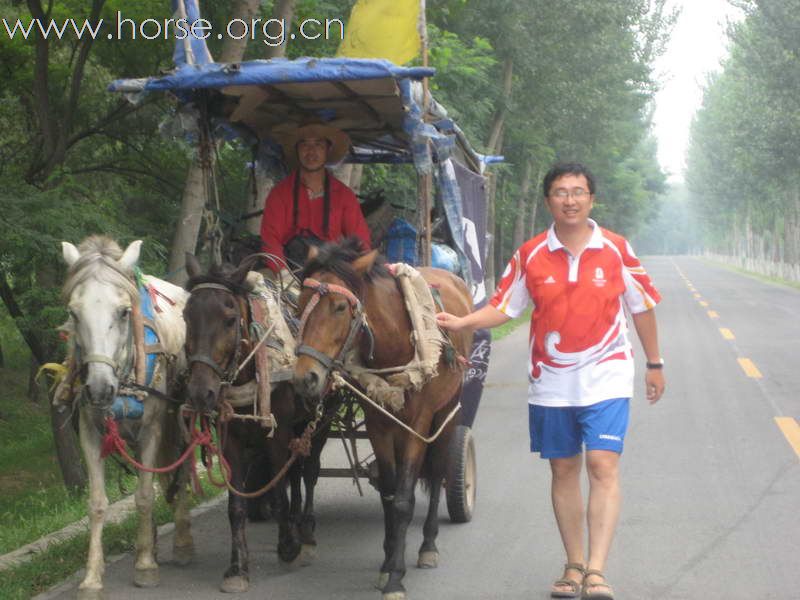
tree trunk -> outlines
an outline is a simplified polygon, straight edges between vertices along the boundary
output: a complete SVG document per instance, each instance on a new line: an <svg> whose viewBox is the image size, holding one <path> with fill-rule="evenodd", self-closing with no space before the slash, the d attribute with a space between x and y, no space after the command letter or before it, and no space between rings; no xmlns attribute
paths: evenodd
<svg viewBox="0 0 800 600"><path fill-rule="evenodd" d="M232 37L226 37L220 55L219 62L226 63L232 63L239 62L243 60L247 44L249 40L249 36L243 36L243 26L240 22L241 27L233 27L231 33L237 37L242 37L242 39L235 39ZM261 0L234 0L231 10L232 17L241 19L246 23L251 23L253 18L258 16Z"/></svg>
<svg viewBox="0 0 800 600"><path fill-rule="evenodd" d="M495 112L487 140L487 153L491 154L499 152L504 125L505 117L507 113L512 91L513 75L513 59L509 57L504 60L503 71L503 93L500 100L500 105L496 108Z"/></svg>
<svg viewBox="0 0 800 600"><path fill-rule="evenodd" d="M530 190L532 169L533 167L531 158L525 164L522 183L520 193L517 200L515 214L518 215L514 222L512 245L514 249L518 248L522 245L526 238L526 230L525 232L526 219L524 215L526 214L526 206L529 202L528 197Z"/></svg>
<svg viewBox="0 0 800 600"><path fill-rule="evenodd" d="M73 412L67 407L57 407L50 403L51 426L58 460L65 486L71 493L77 494L85 490L87 483L87 477L81 459L81 454L77 440L75 428L77 421L73 422L73 416L77 420L77 411Z"/></svg>
<svg viewBox="0 0 800 600"><path fill-rule="evenodd" d="M499 154L502 148L505 118L507 112L512 90L513 74L513 59L509 57L504 60L503 71L503 93L492 121L487 138L486 147L487 154ZM495 267L495 255L497 251L498 241L495 237L496 212L495 203L497 182L496 177L490 176L487 187L487 232L491 233L486 246L485 283L487 290L494 290L496 274Z"/></svg>
<svg viewBox="0 0 800 600"><path fill-rule="evenodd" d="M195 254L202 217L206 202L204 181L205 175L199 157L192 162L184 186L180 216L176 228L171 249L168 270L170 274L168 279L177 285L183 285L188 279L185 269L185 252Z"/></svg>
<svg viewBox="0 0 800 600"><path fill-rule="evenodd" d="M33 356L40 365L46 363L46 355L42 341L34 332L20 326L24 314L14 298L13 291L9 285L5 271L0 270L0 294L9 314L15 322L17 328L30 350Z"/></svg>
<svg viewBox="0 0 800 600"><path fill-rule="evenodd" d="M37 382L36 377L40 363L35 358L31 356L29 363L27 393L28 401L38 405L40 404L43 396L47 399L46 386L44 393L41 385Z"/></svg>
<svg viewBox="0 0 800 600"><path fill-rule="evenodd" d="M203 181L205 176L199 155L189 168L183 192L181 210L171 248L169 265L170 281L179 285L184 284L188 278L185 269L185 252L195 253L203 214L206 204ZM247 40L236 40L226 36L221 53L221 62L241 62L244 57ZM240 18L248 21L259 12L260 0L238 0L234 3L232 18ZM292 22L295 0L278 0L272 18L283 18L287 24ZM263 208L263 199L273 183L267 178L262 180L258 194L263 193L260 200L251 201L254 206L248 206L248 213ZM265 55L267 59L285 55L285 44L267 48ZM254 217L248 220L247 229L254 233L258 232L260 219ZM214 168L215 155L214 151L209 158L210 168Z"/></svg>
<svg viewBox="0 0 800 600"><path fill-rule="evenodd" d="M272 18L282 20L287 30L290 29L294 14L296 0L276 0L273 11ZM286 52L286 44L282 44L275 46L267 46L264 55L268 59L284 57Z"/></svg>
<svg viewBox="0 0 800 600"><path fill-rule="evenodd" d="M531 204L530 217L530 223L529 230L532 235L536 235L537 231L536 222L538 207L542 200L540 194L540 184L544 176L544 166L540 166L537 171L537 175L534 184L535 184L533 196L533 200Z"/></svg>

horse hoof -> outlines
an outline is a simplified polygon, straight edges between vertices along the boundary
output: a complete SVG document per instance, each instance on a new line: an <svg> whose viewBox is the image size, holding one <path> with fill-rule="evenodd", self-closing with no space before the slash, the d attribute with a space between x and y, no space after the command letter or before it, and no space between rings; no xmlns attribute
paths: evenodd
<svg viewBox="0 0 800 600"><path fill-rule="evenodd" d="M383 590L388 582L390 574L388 573L381 572L376 582L375 587L379 590Z"/></svg>
<svg viewBox="0 0 800 600"><path fill-rule="evenodd" d="M173 548L173 561L180 566L186 566L191 563L194 557L194 545L188 545L186 546L177 546Z"/></svg>
<svg viewBox="0 0 800 600"><path fill-rule="evenodd" d="M438 567L438 560L439 556L438 552L434 551L424 551L419 553L417 567L425 569L430 569Z"/></svg>
<svg viewBox="0 0 800 600"><path fill-rule="evenodd" d="M105 596L103 588L79 588L77 595L77 600L104 600Z"/></svg>
<svg viewBox="0 0 800 600"><path fill-rule="evenodd" d="M300 556L297 558L302 566L307 566L313 563L317 556L317 549L316 545L302 544L301 549Z"/></svg>
<svg viewBox="0 0 800 600"><path fill-rule="evenodd" d="M302 548L302 544L298 541L292 541L294 542L279 543L278 548L278 555L280 563L285 567L291 569L301 566Z"/></svg>
<svg viewBox="0 0 800 600"><path fill-rule="evenodd" d="M232 576L224 579L220 587L220 590L225 593L242 593L248 591L249 587L249 579L242 576Z"/></svg>
<svg viewBox="0 0 800 600"><path fill-rule="evenodd" d="M394 592L384 593L382 596L382 600L407 600L406 591L396 591Z"/></svg>
<svg viewBox="0 0 800 600"><path fill-rule="evenodd" d="M156 587L159 583L159 571L156 567L155 569L136 569L134 576L134 583L136 587L147 588Z"/></svg>

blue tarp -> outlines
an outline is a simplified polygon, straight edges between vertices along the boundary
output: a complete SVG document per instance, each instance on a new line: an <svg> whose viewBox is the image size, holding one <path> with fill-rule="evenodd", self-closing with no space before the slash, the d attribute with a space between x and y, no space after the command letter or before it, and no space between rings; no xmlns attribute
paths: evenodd
<svg viewBox="0 0 800 600"><path fill-rule="evenodd" d="M347 81L389 78L402 79L420 79L433 76L436 70L430 68L416 67L411 68L399 67L388 61L381 59L325 58L306 58L291 60L286 59L254 60L229 64L223 63L183 64L169 74L141 79L122 79L113 81L108 89L115 92L184 91L198 89L219 88L238 85L265 85L287 83L305 83L317 81Z"/></svg>

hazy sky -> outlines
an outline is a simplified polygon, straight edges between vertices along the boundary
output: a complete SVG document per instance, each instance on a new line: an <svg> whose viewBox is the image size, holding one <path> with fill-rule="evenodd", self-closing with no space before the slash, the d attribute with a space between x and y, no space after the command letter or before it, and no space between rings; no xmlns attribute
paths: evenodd
<svg viewBox="0 0 800 600"><path fill-rule="evenodd" d="M665 53L656 64L656 71L662 84L661 89L656 96L656 108L654 118L654 128L659 146L659 162L673 180L682 179L689 136L689 129L692 117L702 103L702 90L707 73L720 70L720 60L727 55L727 40L724 29L729 18L737 19L742 14L725 0L672 0L668 4L683 8Z"/></svg>

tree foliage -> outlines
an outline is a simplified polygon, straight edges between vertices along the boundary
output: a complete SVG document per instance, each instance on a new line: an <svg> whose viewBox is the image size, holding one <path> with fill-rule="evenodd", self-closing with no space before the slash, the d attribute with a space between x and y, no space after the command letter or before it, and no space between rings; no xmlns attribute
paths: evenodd
<svg viewBox="0 0 800 600"><path fill-rule="evenodd" d="M730 255L800 264L800 138L796 135L800 128L800 4L795 0L790 2L742 1L736 3L747 12L745 19L729 28L731 54L721 72L708 79L701 109L693 122L688 160L688 177L691 205L701 224L702 243L707 250Z"/></svg>
<svg viewBox="0 0 800 600"><path fill-rule="evenodd" d="M496 233L505 243L496 248L499 262L512 251L512 232L523 208L524 234L529 236L546 222L541 210L533 223L534 206L540 201L539 181L544 169L556 159L583 160L597 173L599 184L597 216L603 224L631 235L654 217L664 183L649 130L652 97L656 88L651 65L662 49L675 15L664 10L664 0L445 0L428 4L430 64L438 70L430 88L481 152L493 136L508 162L497 169ZM153 96L135 107L105 89L111 79L152 75L171 67L172 47L170 40L108 40L102 35L92 44L67 35L61 40L10 38L2 32L0 43L1 80L0 111L0 269L26 316L18 326L38 333L53 354L59 353L54 328L64 318L56 294L62 275L59 240L77 241L90 233L105 232L124 242L144 238L144 267L163 276L180 206L182 188L194 150L163 127L174 116L175 106L167 97ZM167 0L144 0L134 3L117 0L55 0L51 2L0 0L0 15L6 19L102 17L112 22L117 10L135 22L171 17ZM248 148L226 145L220 155L222 212L232 219L239 213L250 188L246 163L251 157ZM375 167L366 170L365 190L390 189L403 205L416 194L416 182L403 170ZM354 0L298 0L294 18L347 18ZM334 55L339 40L294 40L287 46L287 57ZM231 17L233 0L200 3L205 17L217 26ZM264 45L257 38L248 45L246 58L263 57ZM217 56L222 44L213 37L208 41L212 55ZM262 5L262 17L269 18L274 4L268 1ZM504 89L503 72L512 75L510 89ZM522 195L525 170L529 173L528 191ZM775 132L788 126L785 120L772 124ZM783 13L773 13L769 18L784 21Z"/></svg>

